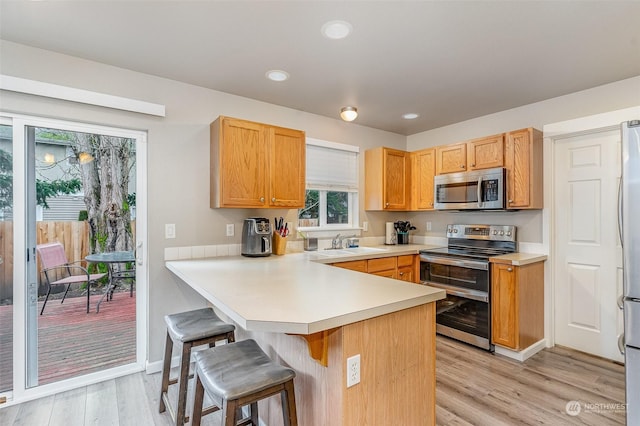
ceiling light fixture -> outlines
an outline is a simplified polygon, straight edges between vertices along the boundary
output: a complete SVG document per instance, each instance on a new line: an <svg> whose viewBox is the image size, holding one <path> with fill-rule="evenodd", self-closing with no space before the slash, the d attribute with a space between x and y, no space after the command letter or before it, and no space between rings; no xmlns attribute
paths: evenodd
<svg viewBox="0 0 640 426"><path fill-rule="evenodd" d="M407 120L410 120L415 119L419 117L419 114L415 113L405 113L407 114L403 114L402 117Z"/></svg>
<svg viewBox="0 0 640 426"><path fill-rule="evenodd" d="M346 106L341 108L340 113L341 118L345 121L350 122L356 119L358 115L357 108L350 106Z"/></svg>
<svg viewBox="0 0 640 426"><path fill-rule="evenodd" d="M324 36L328 38L336 40L345 38L352 32L353 28L351 24L345 21L337 20L327 22L321 27L321 31Z"/></svg>
<svg viewBox="0 0 640 426"><path fill-rule="evenodd" d="M280 70L271 70L266 72L266 77L272 81L281 82L289 79L289 75L287 72Z"/></svg>

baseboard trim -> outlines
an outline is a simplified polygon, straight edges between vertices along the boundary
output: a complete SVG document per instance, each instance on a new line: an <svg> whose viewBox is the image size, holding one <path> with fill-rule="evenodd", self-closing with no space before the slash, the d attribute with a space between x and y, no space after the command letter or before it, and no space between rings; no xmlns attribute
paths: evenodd
<svg viewBox="0 0 640 426"><path fill-rule="evenodd" d="M495 353L501 355L523 362L540 351L547 347L547 343L546 339L542 339L525 349L521 351L515 351L496 345L495 348Z"/></svg>

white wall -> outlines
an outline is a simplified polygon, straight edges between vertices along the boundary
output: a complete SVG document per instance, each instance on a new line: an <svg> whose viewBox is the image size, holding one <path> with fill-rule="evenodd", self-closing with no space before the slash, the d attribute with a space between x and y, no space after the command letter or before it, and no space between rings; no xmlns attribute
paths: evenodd
<svg viewBox="0 0 640 426"><path fill-rule="evenodd" d="M163 259L165 247L239 243L242 219L257 214L286 215L286 210L259 212L243 209L209 209L209 125L219 114L304 130L309 137L361 146L362 150L383 145L404 150L407 139L403 136L236 96L13 43L2 41L0 47L2 54L0 69L2 74L68 86L166 105L166 117L162 118L4 91L0 93L0 109L5 111L143 130L148 132L148 205L149 313L149 361L161 359L165 331L163 315L196 307L204 303L202 299L165 269ZM381 235L385 215L376 213L368 215L361 208L360 219L372 222L369 235ZM164 240L164 223L175 223L177 239ZM236 237L225 237L226 223L235 223ZM295 217L295 211L290 211L290 221ZM361 182L365 174L361 164Z"/></svg>
<svg viewBox="0 0 640 426"><path fill-rule="evenodd" d="M407 150L412 151L434 146L458 142L527 127L533 127L543 131L544 125L640 105L640 76L528 105L408 136L407 141ZM518 240L531 243L543 243L543 211L523 211L521 212L481 213L460 213L438 212L415 213L407 216L418 228L417 233L421 235L444 236L446 223L472 223L477 222L518 226ZM432 221L432 232L425 233L426 221Z"/></svg>

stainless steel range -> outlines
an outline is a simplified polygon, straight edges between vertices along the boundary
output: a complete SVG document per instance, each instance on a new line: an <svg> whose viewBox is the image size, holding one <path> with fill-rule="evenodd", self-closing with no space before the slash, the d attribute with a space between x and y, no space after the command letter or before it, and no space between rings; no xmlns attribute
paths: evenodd
<svg viewBox="0 0 640 426"><path fill-rule="evenodd" d="M476 225L447 225L448 247L421 250L420 283L446 290L447 297L437 302L436 323L436 331L440 334L445 335L488 350L493 351L494 347L491 343L491 275L489 263L490 257L517 252L516 226Z"/></svg>

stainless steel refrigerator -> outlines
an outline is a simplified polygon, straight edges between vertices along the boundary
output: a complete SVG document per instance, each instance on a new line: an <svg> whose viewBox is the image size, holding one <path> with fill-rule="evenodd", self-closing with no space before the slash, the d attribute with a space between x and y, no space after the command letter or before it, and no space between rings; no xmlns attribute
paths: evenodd
<svg viewBox="0 0 640 426"><path fill-rule="evenodd" d="M624 284L623 290L624 318L624 333L621 344L625 357L627 425L640 425L640 119L622 123L622 172L620 200L620 221L623 252Z"/></svg>

